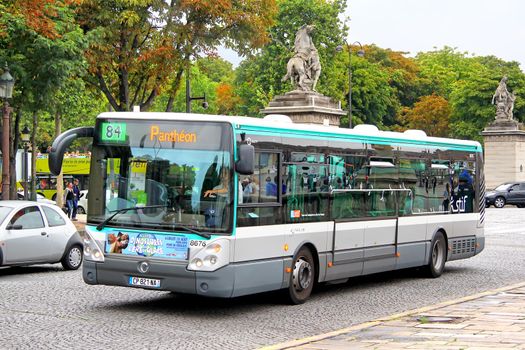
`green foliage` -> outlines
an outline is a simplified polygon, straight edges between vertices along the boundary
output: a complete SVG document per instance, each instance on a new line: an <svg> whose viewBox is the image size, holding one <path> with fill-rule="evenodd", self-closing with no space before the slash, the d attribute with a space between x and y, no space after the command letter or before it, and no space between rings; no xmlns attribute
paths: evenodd
<svg viewBox="0 0 525 350"><path fill-rule="evenodd" d="M221 67L226 67L223 61L219 59L216 60L204 59L205 62L201 64L201 60L191 67L190 83L191 85L191 97L203 97L205 93L209 107L205 110L202 106L202 100L195 100L191 102L191 109L193 113L216 114L218 113L218 108L216 100L216 89L220 82L213 81L219 76L217 74L211 73L211 77L200 70L200 66L208 69L212 72L214 71L214 63ZM173 108L173 112L186 112L186 83L185 85L186 76L184 75L182 79L183 83L175 96ZM151 111L164 111L165 106L169 97L169 94L162 94L157 100L153 106Z"/></svg>
<svg viewBox="0 0 525 350"><path fill-rule="evenodd" d="M66 82L70 76L81 73L85 67L83 53L87 43L80 28L74 21L74 9L66 6L60 7L56 6L56 17L53 18L56 37L49 37L38 33L32 28L27 26L25 19L19 15L6 13L2 14L2 23L5 27L5 33L0 38L0 62L8 62L12 72L16 79L17 98L15 100L15 105L22 106L26 109L33 111L45 108L54 95Z"/></svg>
<svg viewBox="0 0 525 350"><path fill-rule="evenodd" d="M394 119L400 106L395 94L395 90L389 83L389 74L377 64L371 63L365 59L356 57L352 59L352 68L353 72L352 81L352 106L353 124L365 123L377 125L380 129L386 129L394 123Z"/></svg>

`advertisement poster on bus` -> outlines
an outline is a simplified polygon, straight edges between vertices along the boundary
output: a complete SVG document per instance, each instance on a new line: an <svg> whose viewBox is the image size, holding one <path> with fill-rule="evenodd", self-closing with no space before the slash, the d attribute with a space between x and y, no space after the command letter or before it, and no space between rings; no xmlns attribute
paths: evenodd
<svg viewBox="0 0 525 350"><path fill-rule="evenodd" d="M108 232L106 236L106 244L105 249L107 253L140 256L152 258L162 258L188 260L189 244L188 237L181 235L164 235L148 232L120 231L116 231Z"/></svg>

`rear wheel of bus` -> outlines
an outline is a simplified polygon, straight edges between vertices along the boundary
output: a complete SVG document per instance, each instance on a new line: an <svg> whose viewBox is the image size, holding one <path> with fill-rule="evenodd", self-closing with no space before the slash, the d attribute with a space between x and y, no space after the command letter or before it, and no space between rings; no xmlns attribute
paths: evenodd
<svg viewBox="0 0 525 350"><path fill-rule="evenodd" d="M445 264L447 257L447 243L445 238L442 232L437 232L433 239L431 243L431 254L429 263L426 268L426 274L428 277L435 278L439 277L443 272Z"/></svg>
<svg viewBox="0 0 525 350"><path fill-rule="evenodd" d="M310 296L315 282L316 266L311 251L306 247L302 247L293 259L291 276L287 293L289 302L293 304L303 304Z"/></svg>

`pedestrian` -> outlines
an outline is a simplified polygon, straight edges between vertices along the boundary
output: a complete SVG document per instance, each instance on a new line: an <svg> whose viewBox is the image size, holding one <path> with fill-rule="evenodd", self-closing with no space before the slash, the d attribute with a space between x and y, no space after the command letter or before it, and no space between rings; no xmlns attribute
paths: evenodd
<svg viewBox="0 0 525 350"><path fill-rule="evenodd" d="M65 194L65 199L67 212L67 216L70 218L71 218L73 210L74 195L73 190L73 185L71 182L67 185L66 189Z"/></svg>
<svg viewBox="0 0 525 350"><path fill-rule="evenodd" d="M73 194L74 196L73 201L72 220L73 221L77 221L76 214L77 216L78 206L78 202L81 196L81 195L79 187L79 181L76 177L73 181Z"/></svg>

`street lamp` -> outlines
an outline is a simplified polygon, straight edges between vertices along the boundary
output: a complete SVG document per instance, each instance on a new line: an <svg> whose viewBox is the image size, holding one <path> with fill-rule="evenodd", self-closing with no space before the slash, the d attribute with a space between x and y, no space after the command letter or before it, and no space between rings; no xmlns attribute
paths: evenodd
<svg viewBox="0 0 525 350"><path fill-rule="evenodd" d="M29 179L28 172L28 151L30 143L29 144L30 138L30 131L26 124L22 130L21 133L21 140L23 143L23 147L24 151L23 156L23 168L24 190L24 198L26 201L29 197L28 196L28 177Z"/></svg>
<svg viewBox="0 0 525 350"><path fill-rule="evenodd" d="M2 199L7 200L9 199L10 185L10 158L9 151L10 145L9 141L10 131L10 109L8 101L12 96L14 85L14 79L9 72L9 69L6 62L3 74L0 77L0 98L4 101L3 105L2 144Z"/></svg>
<svg viewBox="0 0 525 350"><path fill-rule="evenodd" d="M190 69L188 66L186 76L186 113L192 113L191 110L191 102L194 100L203 100L202 105L203 108L206 109L208 108L208 103L206 99L206 95L204 92L204 96L198 97L191 97L190 75Z"/></svg>
<svg viewBox="0 0 525 350"><path fill-rule="evenodd" d="M347 46L349 55L348 74L349 85L348 102L348 106L349 128L352 128L352 69L351 65L352 49L352 45L358 44L360 48L357 52L358 57L363 57L365 53L363 47L359 41L356 41L349 45L345 39L344 42ZM336 48L336 51L339 52L343 51L343 46L339 44Z"/></svg>

